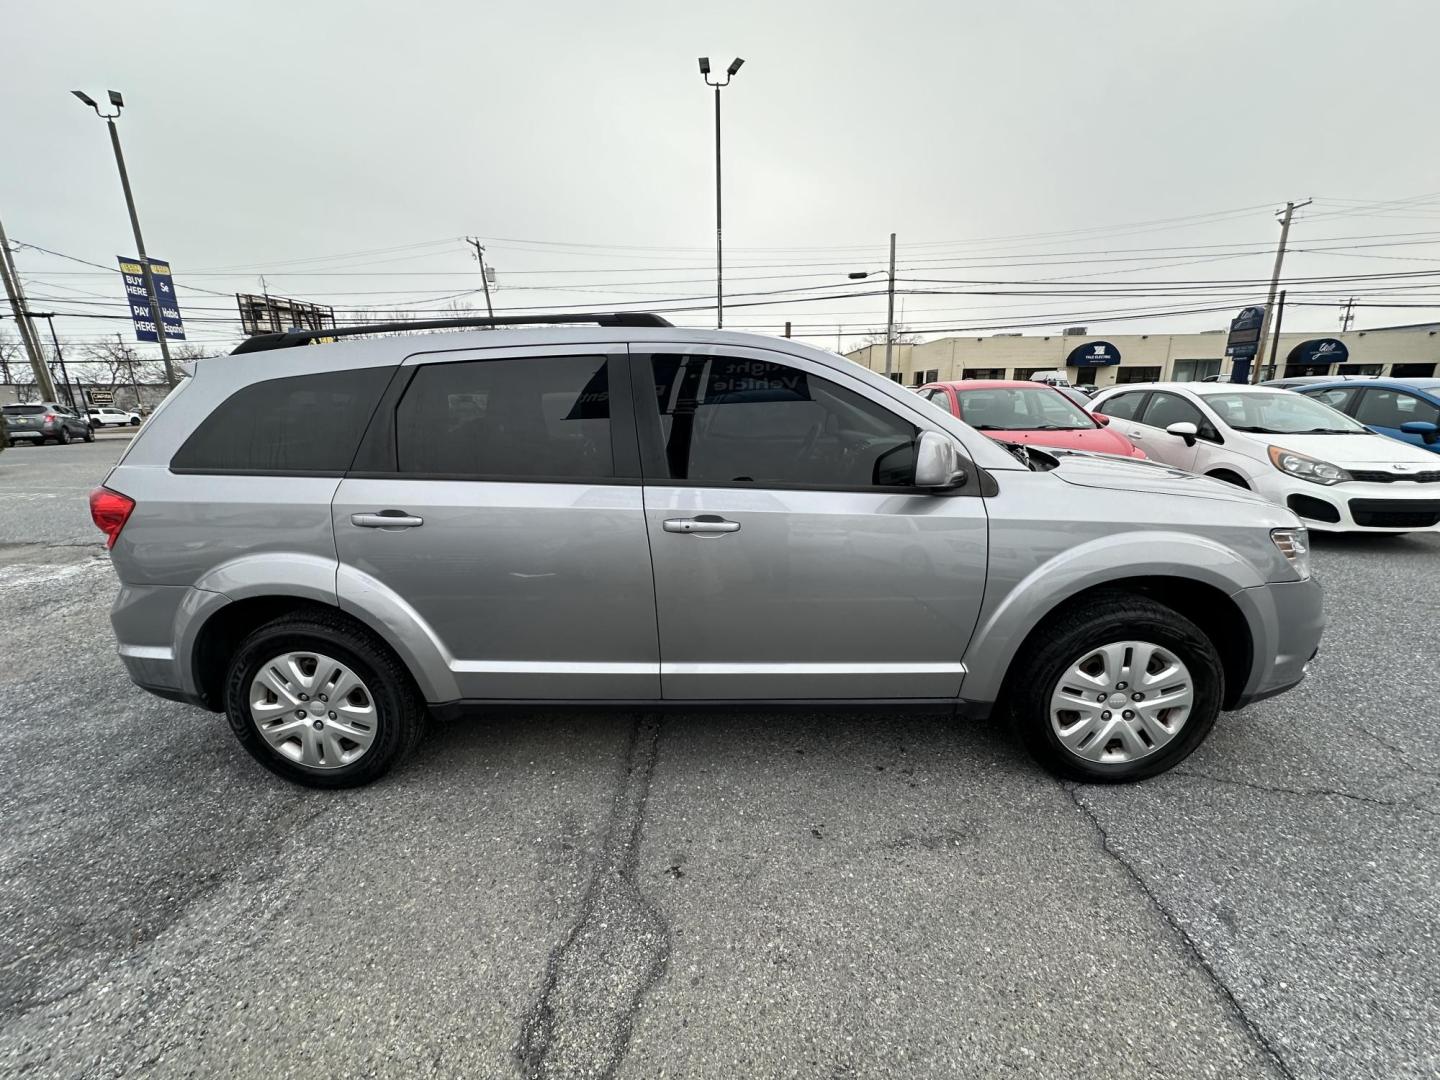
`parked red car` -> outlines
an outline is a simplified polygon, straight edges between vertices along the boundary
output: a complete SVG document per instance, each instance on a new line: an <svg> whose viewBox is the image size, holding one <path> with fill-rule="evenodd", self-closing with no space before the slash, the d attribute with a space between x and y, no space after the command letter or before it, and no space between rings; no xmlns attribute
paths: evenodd
<svg viewBox="0 0 1440 1080"><path fill-rule="evenodd" d="M1109 418L1085 410L1055 388L1041 383L999 380L968 380L925 384L919 393L993 439L1000 441L1095 452L1143 459L1147 456L1119 431L1108 429Z"/></svg>

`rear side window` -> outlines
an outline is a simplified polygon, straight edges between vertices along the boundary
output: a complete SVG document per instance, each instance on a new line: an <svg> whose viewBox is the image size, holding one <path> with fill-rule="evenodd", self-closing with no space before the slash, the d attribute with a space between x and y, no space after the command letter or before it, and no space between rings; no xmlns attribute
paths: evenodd
<svg viewBox="0 0 1440 1080"><path fill-rule="evenodd" d="M232 394L199 425L172 459L170 468L176 472L261 474L278 473L341 475L349 468L364 429L393 371L388 366L302 375L254 383Z"/></svg>
<svg viewBox="0 0 1440 1080"><path fill-rule="evenodd" d="M418 368L396 410L396 463L399 472L464 479L580 481L614 477L609 368L605 356L579 356L501 358L428 365Z"/></svg>

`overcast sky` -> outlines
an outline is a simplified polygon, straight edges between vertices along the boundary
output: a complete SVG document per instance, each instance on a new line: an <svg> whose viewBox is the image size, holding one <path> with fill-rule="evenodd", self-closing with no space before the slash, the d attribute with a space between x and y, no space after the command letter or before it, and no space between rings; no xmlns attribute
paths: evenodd
<svg viewBox="0 0 1440 1080"><path fill-rule="evenodd" d="M727 3L709 6L648 3L301 2L173 3L9 0L0 34L0 217L12 239L106 266L134 249L103 125L68 92L125 93L121 130L150 254L171 260L192 337L218 343L238 336L232 293L261 289L352 309L425 311L458 302L483 306L476 266L459 238L480 235L497 274L496 307L700 307L673 320L713 326L714 200L712 99L695 57L747 62L723 96L727 275L732 302L783 301L727 309L727 324L777 332L789 318L802 336L831 347L884 323L884 295L802 300L883 290L884 281L849 283L846 271L882 268L888 233L898 232L901 289L946 289L947 295L901 295L905 324L930 333L947 326L1044 332L1075 323L1110 332L1210 329L1262 295L1278 233L1272 213L1289 198L1317 200L1297 217L1286 277L1440 272L1440 144L1433 136L1440 5L1424 2L923 2ZM1359 307L1358 328L1440 316L1440 285L1419 277L1294 284L1286 329L1337 329L1341 295L1438 307ZM15 256L37 310L125 313L118 275L24 247ZM129 330L123 322L63 318L61 328L77 339ZM1222 286L1133 288L1137 282L1219 282ZM1062 296L1117 283L1118 296Z"/></svg>

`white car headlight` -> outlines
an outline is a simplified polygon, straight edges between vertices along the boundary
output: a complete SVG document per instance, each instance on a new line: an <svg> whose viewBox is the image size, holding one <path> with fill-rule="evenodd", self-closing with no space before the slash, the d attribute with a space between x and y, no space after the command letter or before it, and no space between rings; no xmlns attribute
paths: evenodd
<svg viewBox="0 0 1440 1080"><path fill-rule="evenodd" d="M1330 463L1272 445L1268 449L1270 459L1276 468L1292 476L1322 485L1328 486L1353 479L1348 472Z"/></svg>
<svg viewBox="0 0 1440 1080"><path fill-rule="evenodd" d="M1308 530L1303 528L1275 529L1271 531L1271 538L1276 547L1286 559L1302 580L1310 577Z"/></svg>

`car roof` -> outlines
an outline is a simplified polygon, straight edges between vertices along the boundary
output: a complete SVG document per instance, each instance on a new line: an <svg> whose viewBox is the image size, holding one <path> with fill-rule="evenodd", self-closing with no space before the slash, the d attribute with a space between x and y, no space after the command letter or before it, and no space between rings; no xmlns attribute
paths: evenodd
<svg viewBox="0 0 1440 1080"><path fill-rule="evenodd" d="M1425 378L1409 379L1393 377L1385 377L1363 381L1364 387L1420 391L1440 398L1440 378ZM1336 379L1306 385L1306 390L1355 387L1357 383L1355 379L1343 380Z"/></svg>
<svg viewBox="0 0 1440 1080"><path fill-rule="evenodd" d="M965 389L1039 388L1057 389L1049 384L1041 381L1009 380L992 380L967 379L927 383L922 389L929 387L949 387L957 390Z"/></svg>

